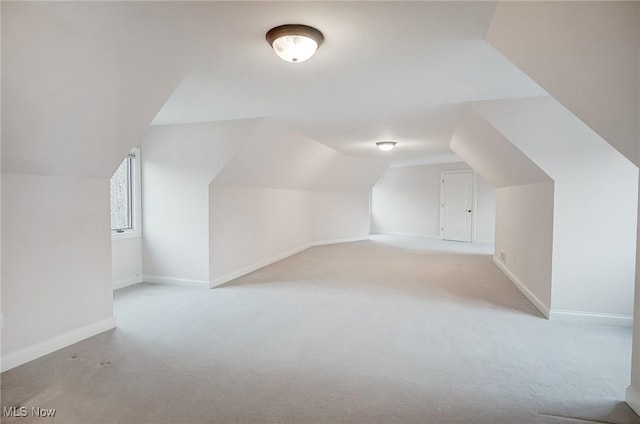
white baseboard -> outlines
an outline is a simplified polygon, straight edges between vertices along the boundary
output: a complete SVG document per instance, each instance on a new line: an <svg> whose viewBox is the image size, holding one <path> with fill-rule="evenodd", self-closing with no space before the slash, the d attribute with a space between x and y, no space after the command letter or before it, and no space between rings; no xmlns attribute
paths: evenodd
<svg viewBox="0 0 640 424"><path fill-rule="evenodd" d="M111 317L104 320L79 328L64 333L47 340L17 351L2 356L0 368L3 372L36 359L53 352L71 345L116 327L115 317Z"/></svg>
<svg viewBox="0 0 640 424"><path fill-rule="evenodd" d="M626 390L625 401L636 413L640 415L640 392L630 385Z"/></svg>
<svg viewBox="0 0 640 424"><path fill-rule="evenodd" d="M493 261L501 270L514 284L534 305L545 317L551 320L560 322L598 324L622 326L633 326L633 316L627 315L622 315L595 313L578 311L558 310L550 310L508 269L504 263L494 256Z"/></svg>
<svg viewBox="0 0 640 424"><path fill-rule="evenodd" d="M335 244L354 242L361 241L365 241L370 239L369 236L360 236L356 237L343 238L339 239L327 240L317 241L312 243L312 246L321 246Z"/></svg>
<svg viewBox="0 0 640 424"><path fill-rule="evenodd" d="M443 239L438 235L427 234L417 233L409 233L399 232L379 231L374 231L370 233L373 235L389 235L406 236L411 237L428 238L440 240Z"/></svg>
<svg viewBox="0 0 640 424"><path fill-rule="evenodd" d="M200 280L185 279L181 279L172 277L167 277L155 275L151 275L145 274L143 277L143 282L149 283L175 285L200 288L209 288L209 282Z"/></svg>
<svg viewBox="0 0 640 424"><path fill-rule="evenodd" d="M549 308L528 289L525 284L516 277L506 266L506 265L494 256L493 261L498 268L504 273L525 296L543 315L545 317L549 320L550 314Z"/></svg>
<svg viewBox="0 0 640 424"><path fill-rule="evenodd" d="M620 326L629 327L633 326L633 316L629 315L608 314L585 312L579 311L557 310L552 309L550 318L555 321L571 323L598 324Z"/></svg>
<svg viewBox="0 0 640 424"><path fill-rule="evenodd" d="M113 283L112 284L113 290L115 290L126 287L143 282L143 277L141 276L136 276L129 278L111 282Z"/></svg>
<svg viewBox="0 0 640 424"><path fill-rule="evenodd" d="M313 246L313 243L305 243L305 244L291 250L265 260L260 261L236 271L226 274L211 281L209 288L214 288L235 279L250 273L296 254Z"/></svg>

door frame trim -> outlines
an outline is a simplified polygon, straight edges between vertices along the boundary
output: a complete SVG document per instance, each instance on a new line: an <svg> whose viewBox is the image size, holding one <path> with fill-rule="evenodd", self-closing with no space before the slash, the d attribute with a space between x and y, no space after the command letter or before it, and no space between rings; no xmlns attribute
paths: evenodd
<svg viewBox="0 0 640 424"><path fill-rule="evenodd" d="M475 233L476 225L476 211L477 207L476 194L476 181L475 172L470 168L466 169L453 170L445 171L441 171L440 176L440 208L439 233L440 239L444 240L443 226L444 220L443 218L444 214L444 177L448 174L455 174L470 173L472 178L472 207L471 234L471 241L472 243L476 241Z"/></svg>

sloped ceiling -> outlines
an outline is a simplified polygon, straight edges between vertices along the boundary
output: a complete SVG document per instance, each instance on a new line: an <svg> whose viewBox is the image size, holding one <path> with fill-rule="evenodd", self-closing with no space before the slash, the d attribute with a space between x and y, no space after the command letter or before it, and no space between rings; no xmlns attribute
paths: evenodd
<svg viewBox="0 0 640 424"><path fill-rule="evenodd" d="M565 107L552 97L477 102L470 105L475 112L481 116L547 174L556 181L568 179L576 183L581 179L585 181L596 180L606 181L616 175L623 179L636 179L638 170L635 165Z"/></svg>
<svg viewBox="0 0 640 424"><path fill-rule="evenodd" d="M511 141L507 139L485 120L470 108L467 108L455 131L451 141L450 148L470 166L492 185L497 188L548 181L552 179L516 147Z"/></svg>
<svg viewBox="0 0 640 424"><path fill-rule="evenodd" d="M131 147L138 144L151 122L179 81L177 75L150 66L134 56L90 36L69 22L51 15L35 4L2 2L2 102L5 106L2 117L2 171L63 176L110 177Z"/></svg>
<svg viewBox="0 0 640 424"><path fill-rule="evenodd" d="M269 117L345 154L397 160L415 160L449 154L448 144L465 102L546 95L545 91L508 61L484 40L494 8L494 2L244 2L44 2L31 4L75 28L86 39L106 40L139 60L157 65L146 77L152 80L161 69L176 69L184 78L154 120L157 125ZM325 34L325 42L310 61L295 65L282 62L264 40L265 32L273 26L291 22L300 22L315 26ZM392 139L400 143L395 150L386 154L378 151L373 143L383 139ZM84 58L80 57L60 66L61 72ZM128 101L136 102L146 97L132 95ZM87 111L99 106L87 101ZM24 109L15 119L24 119ZM100 85L107 89L113 82ZM24 24L17 20L14 27Z"/></svg>
<svg viewBox="0 0 640 424"><path fill-rule="evenodd" d="M413 163L450 155L449 142L468 102L547 96L547 90L629 158L638 159L638 4L617 2L527 3L454 2L169 2L2 2L2 101L7 106L2 117L3 163L4 171L68 175L108 176L131 145L138 144L148 124L190 123L268 117L344 154ZM318 27L326 37L317 55L304 64L293 65L279 60L263 38L271 26L297 21ZM400 142L393 152L379 153L374 143L387 138Z"/></svg>
<svg viewBox="0 0 640 424"><path fill-rule="evenodd" d="M389 164L390 160L361 158L345 155L326 146L271 119L264 119L242 145L234 156L211 182L216 185L225 185L287 189L318 190L369 190Z"/></svg>
<svg viewBox="0 0 640 424"><path fill-rule="evenodd" d="M639 24L640 3L611 1L577 2L552 1L548 2L498 2L486 38L488 42L535 80L551 95L569 109L608 142L636 164L640 163L639 149L640 127L640 28Z"/></svg>
<svg viewBox="0 0 640 424"><path fill-rule="evenodd" d="M145 170L146 174L153 174L156 179L158 170L161 175L167 175L178 180L184 177L190 181L199 181L205 188L247 142L249 138L260 124L263 119L245 119L228 121L160 126L152 126L145 135L142 143ZM172 172L162 172L164 168L170 168Z"/></svg>

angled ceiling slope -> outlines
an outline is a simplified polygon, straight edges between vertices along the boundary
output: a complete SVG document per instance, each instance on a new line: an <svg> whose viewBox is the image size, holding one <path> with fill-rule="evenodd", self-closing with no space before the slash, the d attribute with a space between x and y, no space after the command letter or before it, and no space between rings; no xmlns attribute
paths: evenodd
<svg viewBox="0 0 640 424"><path fill-rule="evenodd" d="M480 116L488 122L504 137L509 140L548 175L555 180L569 176L578 175L588 180L600 178L604 181L613 176L629 178L637 174L638 168L626 157L605 140L583 121L553 97L536 97L538 98L499 100L470 103L470 107Z"/></svg>
<svg viewBox="0 0 640 424"><path fill-rule="evenodd" d="M146 174L152 175L156 178L187 178L191 181L197 181L204 186L208 185L236 154L241 147L245 144L263 120L259 118L186 124L155 126L150 126L143 140L143 150ZM164 172L170 168L173 172Z"/></svg>
<svg viewBox="0 0 640 424"><path fill-rule="evenodd" d="M597 1L593 2L498 2L485 39L539 84L551 95L587 124L604 139L634 163L640 164L638 139L640 135L640 2Z"/></svg>
<svg viewBox="0 0 640 424"><path fill-rule="evenodd" d="M547 181L551 181L550 177L543 171L528 157L484 119L475 112L471 107L467 108L456 128L450 144L452 150L493 186L499 188Z"/></svg>
<svg viewBox="0 0 640 424"><path fill-rule="evenodd" d="M205 1L201 2L162 1L120 2L95 2L38 2L39 8L79 28L89 37L107 40L137 58L159 64L149 76L161 69L177 69L185 77L153 121L158 125L242 119L268 116L344 154L381 159L414 160L449 153L448 145L463 103L471 101L526 97L546 94L540 87L484 40L495 6L495 2L296 2ZM266 42L265 34L270 28L288 22L299 22L314 26L324 33L325 41L315 57L295 67L280 60ZM372 143L383 139L397 140L401 145L392 154L383 156Z"/></svg>
<svg viewBox="0 0 640 424"><path fill-rule="evenodd" d="M292 130L272 119L264 119L225 167L211 182L216 185L225 185L308 190L367 190L371 188L385 169L389 166L389 160L359 158L342 154L302 134Z"/></svg>
<svg viewBox="0 0 640 424"><path fill-rule="evenodd" d="M8 172L61 176L110 177L131 147L138 145L149 125L179 82L179 77L163 70L150 66L135 56L91 36L71 23L50 14L37 5L24 2L2 2L2 103L12 107L5 107L2 116L2 170Z"/></svg>

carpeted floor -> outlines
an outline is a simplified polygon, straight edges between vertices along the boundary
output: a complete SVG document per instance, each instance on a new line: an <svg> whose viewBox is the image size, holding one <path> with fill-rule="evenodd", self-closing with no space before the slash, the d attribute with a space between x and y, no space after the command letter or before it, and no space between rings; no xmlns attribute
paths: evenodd
<svg viewBox="0 0 640 424"><path fill-rule="evenodd" d="M593 325L572 325L546 321L492 263L488 246L378 235L369 241L313 248L214 290L143 284L119 290L114 294L118 328L2 374L2 406L57 408L56 418L4 418L7 423L352 423L640 423L640 419L622 402L630 373L631 329Z"/></svg>

